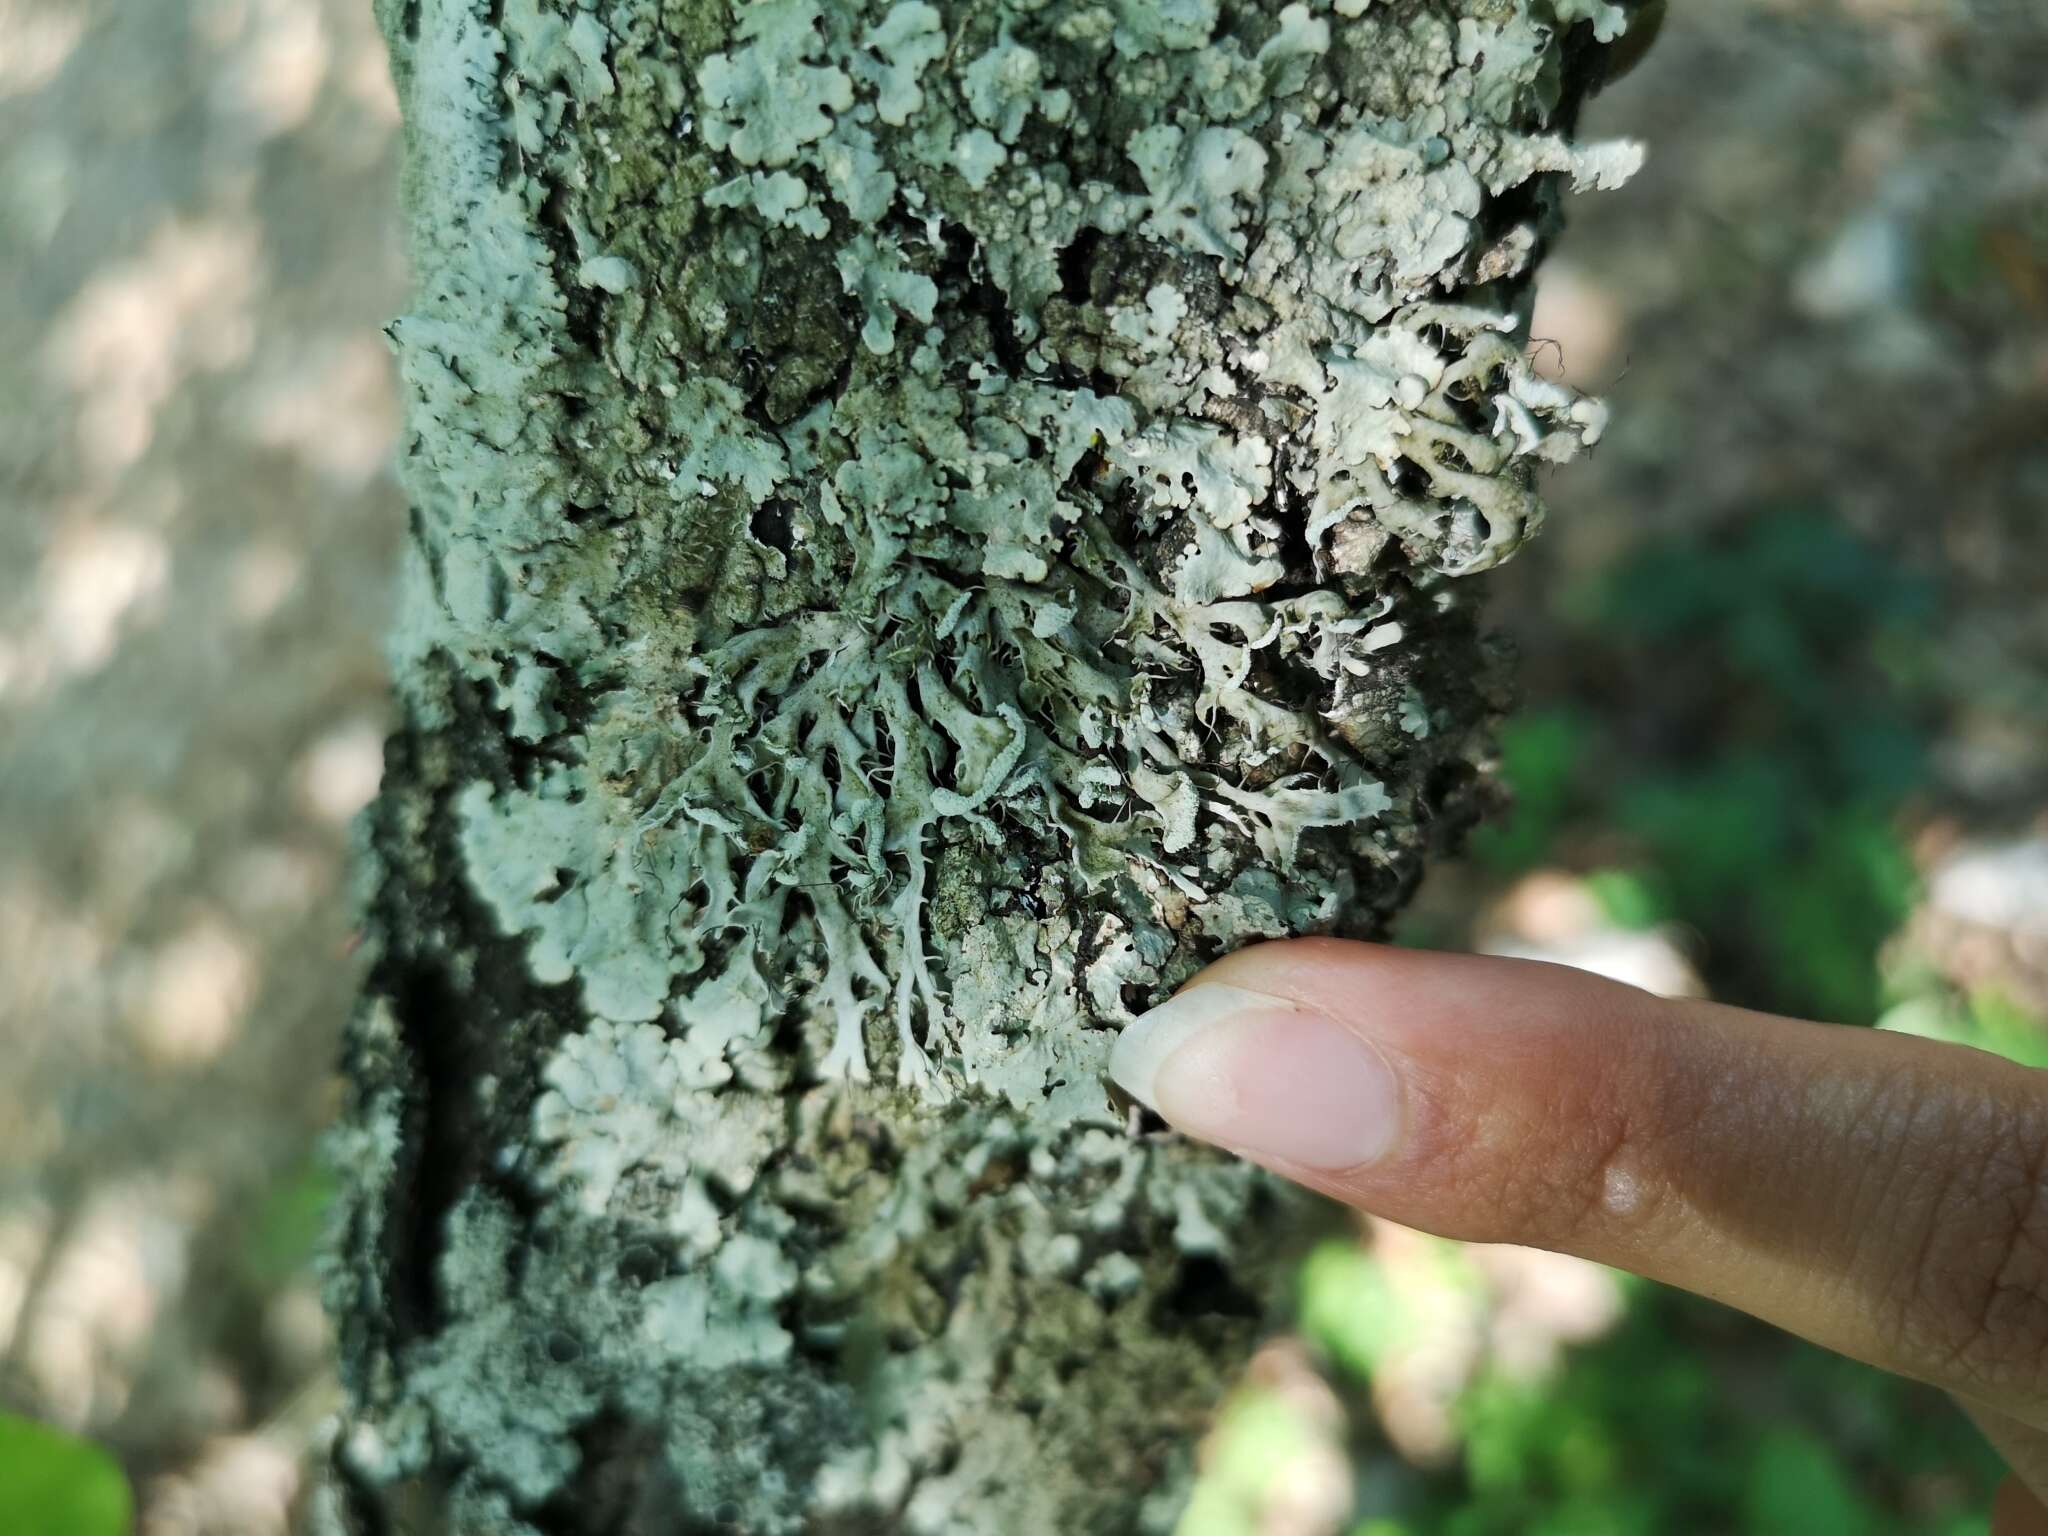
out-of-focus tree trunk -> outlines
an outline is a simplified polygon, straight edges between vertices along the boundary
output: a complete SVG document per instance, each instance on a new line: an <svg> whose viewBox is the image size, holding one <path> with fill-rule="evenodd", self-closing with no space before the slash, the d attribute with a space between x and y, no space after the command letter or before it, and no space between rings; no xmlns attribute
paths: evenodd
<svg viewBox="0 0 2048 1536"><path fill-rule="evenodd" d="M1222 950L1268 934L1379 931L1434 849L1480 811L1501 678L1454 579L1504 559L1540 520L1529 472L1598 435L1599 410L1529 371L1528 278L1564 186L1625 176L1634 151L1564 137L1629 17L1600 0L873 0L380 0L406 114L417 300L392 328L410 403L403 469L413 517L394 667L404 716L365 835L370 983L347 1046L352 1101L335 1143L347 1190L328 1282L351 1400L327 1513L363 1532L1128 1533L1172 1523L1198 1425L1254 1338L1299 1201L1243 1168L1129 1124L1101 1075L1116 1028Z"/></svg>

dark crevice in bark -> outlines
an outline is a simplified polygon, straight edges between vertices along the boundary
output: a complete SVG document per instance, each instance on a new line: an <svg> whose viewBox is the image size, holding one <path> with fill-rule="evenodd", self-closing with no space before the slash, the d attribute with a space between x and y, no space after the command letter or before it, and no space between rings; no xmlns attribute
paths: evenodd
<svg viewBox="0 0 2048 1536"><path fill-rule="evenodd" d="M436 1333L446 1322L432 1278L442 1249L442 1223L473 1176L479 1147L473 1140L474 1107L461 1090L464 1070L460 1047L447 1023L461 1014L461 999L432 965L415 962L396 965L373 980L389 998L415 1066L418 1091L409 1139L418 1147L405 1222L395 1224L391 1262L393 1315L403 1336Z"/></svg>
<svg viewBox="0 0 2048 1536"><path fill-rule="evenodd" d="M791 508L786 500L779 496L773 496L756 507L750 518L750 531L757 541L786 555L792 552L794 545Z"/></svg>
<svg viewBox="0 0 2048 1536"><path fill-rule="evenodd" d="M1027 377L1026 346L1017 333L1012 309L1003 293L990 276L983 255L968 232L950 223L945 230L942 261L935 277L942 295L957 296L957 310L983 324L988 343L1003 371L1013 377Z"/></svg>
<svg viewBox="0 0 2048 1536"><path fill-rule="evenodd" d="M434 1285L447 1216L466 1190L483 1178L488 1159L499 1146L519 1144L537 1085L517 1066L534 1047L537 1031L551 1041L580 1022L580 1004L569 987L546 987L529 980L521 943L498 934L494 920L461 877L460 838L451 799L454 789L478 777L503 786L519 776L518 754L480 690L451 673L449 693L460 721L443 742L460 744L455 763L440 777L422 760L421 737L401 732L387 750L385 789L370 814L370 840L389 868L415 871L406 879L385 881L369 920L388 945L367 980L368 994L387 1001L411 1065L402 1174L394 1183L397 1207L387 1213L383 1270L388 1280L392 1323L399 1341L432 1334L446 1324ZM503 1071L506 1093L488 1108L475 1091L480 1080ZM520 1185L493 1179L517 1206L531 1200ZM424 822L424 835L416 843L410 828Z"/></svg>
<svg viewBox="0 0 2048 1536"><path fill-rule="evenodd" d="M577 278L580 258L569 222L569 193L558 185L550 187L534 227L550 249L556 282L564 301L564 333L592 358L604 356L606 306L601 302L603 295Z"/></svg>
<svg viewBox="0 0 2048 1536"><path fill-rule="evenodd" d="M1092 284L1095 259L1104 239L1102 232L1094 227L1084 227L1071 242L1060 251L1057 260L1061 296L1079 305L1088 301Z"/></svg>
<svg viewBox="0 0 2048 1536"><path fill-rule="evenodd" d="M1172 1286L1161 1295L1154 1306L1153 1322L1162 1329L1197 1328L1218 1319L1255 1320L1264 1317L1269 1309L1262 1300L1245 1289L1225 1264L1210 1255L1196 1255L1181 1259Z"/></svg>
<svg viewBox="0 0 2048 1536"><path fill-rule="evenodd" d="M667 1521L657 1522L654 1513L666 1500L668 1477L662 1462L658 1431L618 1410L606 1409L580 1427L573 1436L579 1455L578 1471L555 1495L527 1516L529 1522L544 1536L667 1536L678 1529Z"/></svg>
<svg viewBox="0 0 2048 1536"><path fill-rule="evenodd" d="M398 1528L388 1506L378 1495L377 1486L348 1472L344 1458L339 1462L345 1497L343 1516L346 1523L344 1536L411 1536Z"/></svg>

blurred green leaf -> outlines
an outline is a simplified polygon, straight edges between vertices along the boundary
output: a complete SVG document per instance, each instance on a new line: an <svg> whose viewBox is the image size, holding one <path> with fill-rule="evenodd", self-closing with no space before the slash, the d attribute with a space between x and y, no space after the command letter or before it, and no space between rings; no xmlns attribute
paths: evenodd
<svg viewBox="0 0 2048 1536"><path fill-rule="evenodd" d="M1621 928L1638 931L1652 929L1671 916L1669 900L1653 877L1635 870L1607 869L1590 872L1583 881L1608 920Z"/></svg>
<svg viewBox="0 0 2048 1536"><path fill-rule="evenodd" d="M1881 1001L1881 978L1875 961L1879 950L1910 914L1917 887L1909 853L1889 818L1852 807L1816 816L1798 846L1788 852L1776 879L1757 892L1756 909L1760 946L1783 1009L1843 1022L1873 1023Z"/></svg>
<svg viewBox="0 0 2048 1536"><path fill-rule="evenodd" d="M1888 1029L1991 1051L2028 1067L2048 1067L2048 1021L1994 988L1980 989L1961 999L1942 993L1940 978L1923 977L1918 979L1925 990L1903 998L1885 1014L1881 1024Z"/></svg>
<svg viewBox="0 0 2048 1536"><path fill-rule="evenodd" d="M0 1531L28 1536L126 1536L132 1525L132 1499L125 1475L112 1457L96 1445L30 1420L0 1414Z"/></svg>
<svg viewBox="0 0 2048 1536"><path fill-rule="evenodd" d="M1798 1430L1780 1429L1766 1434L1751 1453L1743 1499L1744 1529L1748 1536L1867 1536L1879 1529L1876 1515L1856 1493L1827 1446Z"/></svg>
<svg viewBox="0 0 2048 1536"><path fill-rule="evenodd" d="M1593 749L1591 728L1573 713L1533 711L1510 721L1502 730L1500 746L1503 779L1514 800L1510 814L1473 832L1469 845L1474 858L1495 871L1514 874L1535 867L1551 857L1560 831L1574 808L1575 784L1582 761Z"/></svg>
<svg viewBox="0 0 2048 1536"><path fill-rule="evenodd" d="M265 1288L280 1285L304 1269L314 1256L335 1191L332 1176L321 1163L311 1160L272 1187L257 1211L245 1238L245 1261L253 1279Z"/></svg>
<svg viewBox="0 0 2048 1536"><path fill-rule="evenodd" d="M1980 230L1974 222L1942 220L1928 231L1922 244L1924 269L1938 292L1953 301L1967 298L1985 283L1991 275L1991 268L1983 250Z"/></svg>
<svg viewBox="0 0 2048 1536"><path fill-rule="evenodd" d="M1876 956L1913 901L1911 864L1897 830L1901 807L1925 780L1934 701L1926 661L1936 606L1932 584L1831 517L1800 508L1762 509L1716 536L1652 542L1593 581L1576 605L1582 647L1611 665L1577 669L1582 737L1603 747L1581 751L1576 783L1542 782L1544 850L1570 863L1574 847L1593 847L1612 860L1617 832L1634 878L1596 877L1595 893L1615 923L1679 922L1701 935L1710 984L1729 1001L1868 1024L1881 1004Z"/></svg>
<svg viewBox="0 0 2048 1536"><path fill-rule="evenodd" d="M1317 1443L1314 1430L1288 1401L1267 1392L1243 1389L1227 1401L1207 1447L1207 1460L1176 1529L1176 1536L1247 1536L1262 1524L1262 1510L1274 1496L1276 1485L1289 1476L1298 1457Z"/></svg>
<svg viewBox="0 0 2048 1536"><path fill-rule="evenodd" d="M1403 1320L1382 1268L1355 1238L1332 1238L1318 1245L1303 1263L1298 1279L1299 1327L1311 1344L1336 1363L1356 1376L1368 1377L1380 1360L1389 1340L1398 1336Z"/></svg>
<svg viewBox="0 0 2048 1536"><path fill-rule="evenodd" d="M1965 1043L1990 1050L2029 1067L2048 1067L2048 1021L1994 988L1975 990L1967 1001Z"/></svg>

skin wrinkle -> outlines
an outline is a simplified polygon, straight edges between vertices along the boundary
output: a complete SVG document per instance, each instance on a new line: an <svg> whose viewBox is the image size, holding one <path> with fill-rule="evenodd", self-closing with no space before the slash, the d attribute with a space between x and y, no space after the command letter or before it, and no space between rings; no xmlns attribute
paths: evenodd
<svg viewBox="0 0 2048 1536"><path fill-rule="evenodd" d="M1822 1071L1820 1084L1806 1095L1815 1112L1816 1134L1808 1138L1814 1166L1823 1168L1831 1144L1851 1148L1858 1181L1846 1197L1853 1212L1832 1240L1843 1250L1830 1255L1833 1269L1846 1277L1850 1287L1860 1292L1866 1283L1855 1277L1881 1275L1899 1222L1899 1192L1910 1172L1911 1122L1918 1099L1901 1077L1877 1082L1841 1081ZM1816 1102L1822 1090L1832 1096L1834 1103ZM1878 1253L1869 1252L1873 1241L1878 1243Z"/></svg>
<svg viewBox="0 0 2048 1536"><path fill-rule="evenodd" d="M1881 1084L1869 1102L1890 1113L1859 1118L1874 1127L1852 1160L1861 1198L1847 1224L1852 1247L1840 1265L1841 1290L1851 1305L1870 1317L1887 1353L1907 1372L1935 1382L1975 1381L1996 1393L2006 1372L1997 1354L1984 1354L1983 1341L2000 1337L1992 1318L2002 1274L2027 1243L2030 1198L2023 1194L2027 1174L2020 1162L2000 1155L2012 1142L2009 1116L1990 1095L1976 1105L1959 1107L1941 1083L1915 1072ZM2000 1162L2013 1164L2014 1173L1999 1175ZM2020 1160L2040 1156L2022 1150Z"/></svg>
<svg viewBox="0 0 2048 1536"><path fill-rule="evenodd" d="M1693 1163L1688 1149L1697 1140L1714 1099L1698 1091L1697 1082L1682 1092L1670 1092L1670 1075L1675 1069L1699 1072L1685 1057L1673 1052L1665 1030L1654 1028L1642 1032L1654 1065L1647 1074L1652 1084L1652 1106L1648 1113L1628 1113L1621 1136L1598 1169L1596 1187L1589 1192L1588 1216L1603 1212L1612 1223L1616 1219L1606 1200L1608 1181L1618 1171L1631 1181L1634 1198L1625 1218L1616 1224L1640 1242L1643 1234L1675 1235L1689 1225L1694 1203L1684 1184L1683 1171ZM1608 1071L1619 1076L1630 1057L1616 1052ZM1726 1073L1717 1071L1711 1077L1717 1083L1725 1081Z"/></svg>
<svg viewBox="0 0 2048 1536"><path fill-rule="evenodd" d="M1707 1147L1678 1158L1678 1166L1718 1168L1723 1176L1693 1187L1708 1235L1735 1236L1783 1274L1781 1294L1804 1314L1848 1316L1871 1340L1855 1352L1940 1385L1961 1370L1994 1390L2003 1383L1970 1358L1979 1341L1994 1335L1989 1320L2006 1256L2030 1241L2021 1219L2001 1217L1996 1260L1958 1267L1963 1246L1945 1212L1980 1221L1986 1209L2009 1209L2010 1199L1986 1198L1991 1173L1959 1168L1952 1149L1996 1142L1980 1128L1958 1125L1934 1074L1916 1068L1873 1081L1837 1078L1822 1054L1803 1084L1795 1071L1750 1072L1740 1116L1754 1124L1750 1133L1723 1137L1724 1146L1753 1146L1760 1164L1738 1149L1733 1165ZM1827 1193L1845 1166L1855 1182L1823 1209L1811 1209L1812 1199L1771 1202L1772 1189ZM1954 1327L1961 1336L1936 1344L1928 1330ZM1903 1252L1897 1240L1909 1221L1915 1238ZM1740 1192L1746 1184L1767 1198L1745 1202ZM1682 1010L1717 1006L1681 1003ZM1958 1187L1977 1191L1960 1199Z"/></svg>
<svg viewBox="0 0 2048 1536"><path fill-rule="evenodd" d="M1835 1310L1824 1298L1833 1288L1793 1258L1819 1244L1828 1250L1834 1272L1855 1272L1852 1250L1864 1222L1841 1220L1839 1197L1825 1209L1812 1208L1830 1181L1829 1149L1846 1126L1875 1125L1884 1118L1886 1089L1837 1080L1829 1071L1824 1054L1784 1070L1766 1069L1732 1042L1722 1043L1711 1034L1713 1018L1717 1005L1659 1005L1696 1018L1712 1048L1733 1057L1719 1093L1699 1111L1698 1122L1708 1132L1676 1159L1688 1202L1701 1217L1691 1246L1722 1272L1738 1272L1745 1263L1765 1263L1788 1303L1819 1314ZM1860 1163L1870 1169L1897 1152L1898 1140L1873 1129L1868 1138L1873 1155ZM1738 1235L1738 1250L1724 1256L1714 1251L1726 1244L1731 1231ZM1858 1295L1852 1305L1857 1313L1867 1312L1870 1298ZM1768 1221L1782 1202L1787 1220ZM1794 1195L1786 1202L1772 1200L1779 1190Z"/></svg>
<svg viewBox="0 0 2048 1536"><path fill-rule="evenodd" d="M1698 1170L1723 1167L1752 1143L1740 1123L1757 1113L1755 1086L1740 1062L1728 1059L1711 1034L1680 1011L1665 1019L1644 1019L1618 999L1600 1012L1605 1030L1628 1035L1632 1049L1601 1051L1602 1080L1592 1096L1595 1105L1611 1105L1620 1123L1612 1149L1589 1175L1585 1215L1589 1222L1604 1213L1604 1185L1610 1168L1626 1166L1637 1187L1638 1209L1625 1224L1608 1220L1599 1235L1633 1253L1686 1241L1684 1233L1699 1230L1698 1211L1713 1207L1712 1191L1700 1189ZM1740 1166L1737 1176L1745 1180L1763 1172Z"/></svg>
<svg viewBox="0 0 2048 1536"><path fill-rule="evenodd" d="M1606 1199L1611 1171L1636 1160L1631 1155L1646 1141L1656 1145L1658 1138L1637 1129L1635 1114L1625 1109L1615 1116L1603 1135L1582 1134L1590 1154L1586 1162L1586 1172L1570 1180L1570 1204L1575 1208L1564 1225L1567 1231L1583 1230L1594 1223L1612 1224L1615 1219ZM1599 1127L1603 1122L1595 1120L1592 1127Z"/></svg>
<svg viewBox="0 0 2048 1536"><path fill-rule="evenodd" d="M1535 1127L1518 1126L1488 1149L1520 1179L1543 1181L1539 1190L1513 1185L1490 1218L1501 1241L1647 1243L1695 1203L1686 1172L1700 1162L1694 1143L1705 1111L1676 1108L1699 1103L1695 1093L1670 1091L1673 1066L1687 1058L1668 1049L1667 1026L1631 1020L1623 1008L1605 1006L1605 998L1584 1023L1565 1026L1568 1037L1532 1052L1531 1071L1559 1084ZM1623 1168L1636 1186L1638 1203L1626 1222L1616 1222L1605 1201L1610 1172ZM1598 1035L1626 1030L1644 1045L1641 1051L1577 1052L1569 1035ZM1572 1148L1568 1171L1559 1176L1546 1159L1517 1156L1518 1147ZM1585 1054L1592 1054L1597 1069L1591 1079L1570 1077L1570 1067Z"/></svg>
<svg viewBox="0 0 2048 1536"><path fill-rule="evenodd" d="M1991 1154L1981 1128L1957 1122L1955 1109L1908 1092L1888 1179L1866 1179L1866 1187L1888 1202L1890 1221L1865 1223L1855 1273L1869 1274L1884 1308L1885 1324L1894 1350L1907 1361L1926 1360L1929 1373L1938 1377L1961 1367L1967 1346L1962 1336L1973 1330L1954 1251L1954 1232L1944 1227L1943 1213L1953 1209L1958 1190L1982 1188ZM1947 1146L1976 1149L1981 1162L1973 1179ZM1911 1232L1911 1241L1902 1247L1895 1240L1903 1228ZM1960 1336L1949 1340L1937 1336L1953 1328ZM1935 1122L1917 1130L1915 1122L1930 1119ZM1885 1241L1887 1225L1893 1241Z"/></svg>
<svg viewBox="0 0 2048 1536"><path fill-rule="evenodd" d="M1562 1080L1548 1107L1547 1122L1538 1128L1545 1140L1534 1143L1573 1147L1575 1153L1568 1175L1546 1190L1547 1208L1558 1214L1540 1225L1574 1235L1613 1222L1605 1202L1608 1174L1626 1158L1656 1167L1665 1161L1658 1150L1666 1145L1659 1104L1662 1075L1654 1069L1645 1073L1627 1057L1606 1058L1590 1089L1583 1083ZM1648 1092L1613 1091L1612 1082L1621 1077L1637 1079ZM1669 1177L1654 1177L1648 1181L1652 1190L1669 1189ZM1532 1170L1542 1167L1541 1159L1526 1159L1520 1166Z"/></svg>
<svg viewBox="0 0 2048 1536"><path fill-rule="evenodd" d="M1930 1240L1921 1248L1913 1274L1916 1297L1933 1317L1956 1320L1956 1336L1940 1346L1945 1372L1974 1377L2002 1396L2016 1380L2024 1391L2036 1391L2048 1373L2048 1215L2043 1206L2043 1172L2048 1160L2048 1134L2031 1106L2003 1109L1988 1101L1982 1109L1991 1126L1953 1140L1984 1148L1976 1182L1963 1181L1965 1194L1954 1195L1962 1169L1950 1173L1938 1195L1929 1224Z"/></svg>
<svg viewBox="0 0 2048 1536"><path fill-rule="evenodd" d="M2027 1314L2036 1380L2048 1375L2048 1128L2038 1110L2022 1111L2019 1133L2021 1183L2019 1197L2025 1203L2017 1210L2004 1260L1999 1267L1993 1295L2008 1297ZM2010 1331L1998 1328L1998 1318L1986 1315L1994 1332ZM2014 1274L2024 1259L2028 1267L2022 1277Z"/></svg>

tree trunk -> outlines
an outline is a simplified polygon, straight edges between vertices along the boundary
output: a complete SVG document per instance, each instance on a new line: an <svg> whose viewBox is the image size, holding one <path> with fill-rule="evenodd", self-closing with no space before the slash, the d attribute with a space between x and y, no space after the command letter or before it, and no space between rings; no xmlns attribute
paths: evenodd
<svg viewBox="0 0 2048 1536"><path fill-rule="evenodd" d="M1530 469L1596 438L1598 412L1527 365L1527 279L1563 183L1619 180L1634 151L1562 138L1627 16L1599 0L1003 0L379 0L406 114L417 301L392 330L408 394L411 537L393 665L404 717L365 836L369 988L347 1044L351 1102L334 1142L346 1189L328 1283L352 1410L336 1445L333 1517L365 1533L1123 1533L1171 1526L1199 1425L1256 1337L1301 1200L1239 1165L1148 1131L1111 1099L1102 1070L1116 1028L1228 947L1286 932L1378 933L1435 849L1482 809L1500 672L1453 579L1504 559L1539 522Z"/></svg>

